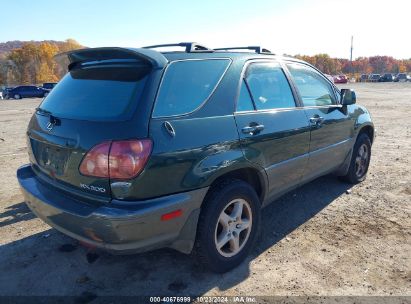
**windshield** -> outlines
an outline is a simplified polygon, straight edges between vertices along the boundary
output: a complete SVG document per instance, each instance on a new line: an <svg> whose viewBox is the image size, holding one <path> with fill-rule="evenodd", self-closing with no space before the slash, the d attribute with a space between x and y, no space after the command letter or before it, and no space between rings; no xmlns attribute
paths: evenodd
<svg viewBox="0 0 411 304"><path fill-rule="evenodd" d="M100 66L96 65L72 69L54 88L41 104L40 109L46 112L50 112L54 116L62 118L103 121L110 120L123 120L131 117L140 98L148 75L150 71L150 66L140 65L108 65Z"/></svg>

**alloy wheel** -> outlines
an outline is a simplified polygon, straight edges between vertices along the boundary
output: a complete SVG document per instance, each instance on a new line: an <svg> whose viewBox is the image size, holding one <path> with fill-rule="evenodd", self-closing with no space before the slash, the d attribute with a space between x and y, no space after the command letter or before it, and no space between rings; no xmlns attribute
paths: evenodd
<svg viewBox="0 0 411 304"><path fill-rule="evenodd" d="M358 152L355 161L355 172L357 177L361 177L366 173L369 159L369 150L367 144L363 144L359 147Z"/></svg>
<svg viewBox="0 0 411 304"><path fill-rule="evenodd" d="M245 199L236 199L229 202L222 211L218 219L215 230L215 246L220 254L225 257L232 257L240 252L246 244L252 229L252 213L250 205Z"/></svg>

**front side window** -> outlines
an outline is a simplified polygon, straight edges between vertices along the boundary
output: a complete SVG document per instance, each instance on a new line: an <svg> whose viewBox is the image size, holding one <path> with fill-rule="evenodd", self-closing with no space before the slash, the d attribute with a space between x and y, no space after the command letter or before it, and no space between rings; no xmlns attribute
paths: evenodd
<svg viewBox="0 0 411 304"><path fill-rule="evenodd" d="M230 60L226 59L211 59L207 60L187 60L174 62L170 64L165 72L154 108L153 117L160 117L182 115L192 112L202 105L212 93L216 87L230 64Z"/></svg>
<svg viewBox="0 0 411 304"><path fill-rule="evenodd" d="M334 94L331 86L326 79L319 74L316 70L308 66L301 64L291 63L293 64L286 64L293 78L295 84L299 92L304 105L305 106L326 106L336 104Z"/></svg>
<svg viewBox="0 0 411 304"><path fill-rule="evenodd" d="M295 102L290 86L282 69L278 63L253 63L248 67L245 79L250 90L256 109L261 110L295 107Z"/></svg>

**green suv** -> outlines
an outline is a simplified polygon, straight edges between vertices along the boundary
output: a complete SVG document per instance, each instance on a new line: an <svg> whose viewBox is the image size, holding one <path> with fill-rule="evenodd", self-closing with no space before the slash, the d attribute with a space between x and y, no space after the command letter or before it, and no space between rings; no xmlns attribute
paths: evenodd
<svg viewBox="0 0 411 304"><path fill-rule="evenodd" d="M193 43L182 43L173 45L159 45L135 49L119 48L92 48L73 51L63 54L69 71L37 108L28 126L27 139L30 163L18 169L17 176L27 204L37 216L58 230L86 244L115 253L132 253L167 247L186 253L195 253L212 271L227 272L245 259L257 237L261 209L283 194L313 179L332 172L351 183L358 183L365 179L370 160L374 129L369 112L356 104L355 92L345 89L341 91L313 66L293 58L277 56L260 47L212 49ZM183 47L182 51L166 51L165 47Z"/></svg>

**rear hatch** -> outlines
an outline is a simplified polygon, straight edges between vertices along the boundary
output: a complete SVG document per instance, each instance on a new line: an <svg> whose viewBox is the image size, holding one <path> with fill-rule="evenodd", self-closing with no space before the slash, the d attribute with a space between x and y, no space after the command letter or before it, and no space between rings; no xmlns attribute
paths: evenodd
<svg viewBox="0 0 411 304"><path fill-rule="evenodd" d="M37 108L28 126L27 139L30 160L34 170L44 181L72 194L93 201L107 202L111 199L110 186L110 181L108 177L92 177L81 174L79 170L80 165L87 152L94 147L100 144L118 140L147 137L148 131L148 117L144 118L150 107L146 105L152 97L147 89L152 83L152 77L154 72L162 69L158 62L150 60L145 51L144 56L136 50L131 51L127 49L102 48L83 50L66 54L70 60L69 71Z"/></svg>

